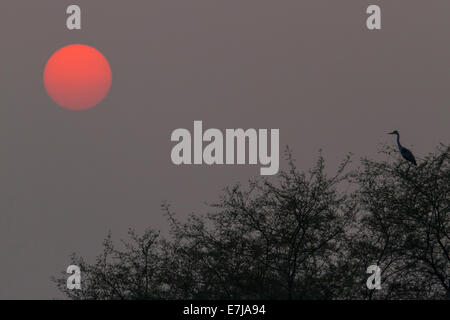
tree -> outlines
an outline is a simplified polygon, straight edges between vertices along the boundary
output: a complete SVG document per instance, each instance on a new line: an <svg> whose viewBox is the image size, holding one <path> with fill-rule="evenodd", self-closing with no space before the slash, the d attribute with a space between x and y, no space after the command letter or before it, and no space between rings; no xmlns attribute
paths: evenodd
<svg viewBox="0 0 450 320"><path fill-rule="evenodd" d="M72 254L72 264L79 266L82 271L82 290L69 290L66 286L66 274L58 278L53 278L60 290L72 299L116 300L131 299L141 300L146 299L161 299L165 298L164 272L165 268L165 244L158 233L149 228L141 237L132 230L129 231L129 242L122 241L123 249L118 249L114 246L110 233L103 243L103 253L97 257L94 264L89 264L82 258Z"/></svg>
<svg viewBox="0 0 450 320"><path fill-rule="evenodd" d="M353 175L358 186L356 196L360 209L358 216L360 226L349 244L349 259L353 261L353 267L358 275L363 275L366 268L373 263L382 268L382 290L368 290L365 285L360 285L360 289L353 291L353 297L369 299L375 298L384 299L427 299L444 298L450 294L449 282L450 276L450 260L449 256L450 246L449 230L450 224L450 185L449 148L441 145L434 154L429 154L416 168L400 158L395 150L387 148L383 152L391 158L394 153L398 160L378 162L366 159L362 160L362 167ZM366 280L359 278L360 284Z"/></svg>
<svg viewBox="0 0 450 320"><path fill-rule="evenodd" d="M178 252L179 264L171 267L174 279L181 274L186 276L191 282L180 287L190 287L188 296L185 292L176 297L193 298L237 299L325 299L333 297L338 287L335 271L343 250L342 241L355 213L356 206L347 195L338 191L338 186L348 178L344 171L349 162L349 158L343 162L334 176L326 177L324 158L320 156L314 168L307 174L298 171L293 161L289 158L289 171L280 173L277 184L265 179L251 183L249 190L243 190L241 186L227 189L219 204L214 206L217 210L204 217L192 216L187 224L180 224L168 209L168 215L172 224L174 240L174 251Z"/></svg>
<svg viewBox="0 0 450 320"><path fill-rule="evenodd" d="M141 237L130 230L130 241L122 243L122 249L115 248L110 236L104 241L104 251L92 265L77 256L72 256L72 263L82 267L82 290L66 290L66 273L55 280L62 291L71 299L406 299L443 299L449 292L449 177L448 147L440 146L435 154L430 154L415 168L399 158L392 160L392 149L384 152L391 157L384 161L362 160L361 167L352 172L347 171L351 159L346 158L332 176L327 175L324 158L320 155L314 167L306 173L298 170L288 151L287 156L288 170L280 172L275 180L261 178L250 182L247 188L238 185L226 189L218 203L211 206L211 212L204 215L193 214L185 221L180 221L166 203L162 206L171 227L167 239L149 228ZM366 285L368 265L378 265L382 270L382 290L369 290Z"/></svg>

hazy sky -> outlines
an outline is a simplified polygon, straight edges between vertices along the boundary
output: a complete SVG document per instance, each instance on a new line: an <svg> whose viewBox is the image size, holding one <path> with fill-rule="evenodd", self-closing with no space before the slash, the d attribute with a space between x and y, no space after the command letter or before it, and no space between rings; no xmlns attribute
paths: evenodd
<svg viewBox="0 0 450 320"><path fill-rule="evenodd" d="M100 252L102 240L110 229L115 239L124 238L129 227L142 231L146 226L166 231L167 225L160 209L161 202L166 199L181 217L194 211L206 211L205 201L215 202L223 187L258 176L259 166L175 167L170 161L170 133L177 128L192 128L193 120L202 120L205 128L280 128L280 146L290 145L301 169L310 168L321 147L332 169L347 152L375 158L379 144L394 141L386 132L398 129L402 135L402 142L421 158L440 142L449 143L450 49L450 1L399 0L395 1L327 0L197 0L107 1L1 0L0 5L1 18L0 103L0 298L47 298L62 297L49 278L67 268L72 251L91 259ZM43 67L52 53L64 45L82 43L96 47L109 59L113 74L112 90L106 100L91 110L79 112L67 111L54 104L46 94L42 80ZM65 8L74 2L82 7L82 31L68 31L65 25ZM368 31L365 25L368 4L379 4L382 9L382 31Z"/></svg>

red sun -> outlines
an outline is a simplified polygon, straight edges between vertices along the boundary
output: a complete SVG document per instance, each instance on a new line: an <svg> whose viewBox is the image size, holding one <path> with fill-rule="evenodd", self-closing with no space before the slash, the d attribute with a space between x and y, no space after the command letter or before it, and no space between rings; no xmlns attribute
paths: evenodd
<svg viewBox="0 0 450 320"><path fill-rule="evenodd" d="M110 89L112 81L112 74L109 63L102 53L90 46L78 44L74 44L61 48L52 55L45 66L44 75L44 85L49 96L59 105L64 108L72 110L82 110L91 108L101 102L106 96Z"/></svg>

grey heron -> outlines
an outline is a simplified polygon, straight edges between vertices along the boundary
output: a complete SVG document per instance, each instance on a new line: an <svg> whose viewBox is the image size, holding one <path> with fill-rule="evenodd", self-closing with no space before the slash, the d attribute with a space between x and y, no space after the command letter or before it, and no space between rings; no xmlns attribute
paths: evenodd
<svg viewBox="0 0 450 320"><path fill-rule="evenodd" d="M397 143L399 150L401 154L404 159L410 162L416 166L417 164L416 160L414 156L410 150L404 147L400 144L400 135L398 131L396 130L387 134L392 134L397 136Z"/></svg>

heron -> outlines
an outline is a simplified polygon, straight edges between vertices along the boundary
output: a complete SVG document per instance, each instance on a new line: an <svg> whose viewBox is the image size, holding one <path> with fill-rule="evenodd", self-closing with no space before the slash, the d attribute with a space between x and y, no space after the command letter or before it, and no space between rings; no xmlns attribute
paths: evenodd
<svg viewBox="0 0 450 320"><path fill-rule="evenodd" d="M417 164L416 160L414 156L410 150L404 147L400 144L400 135L398 131L396 130L387 134L397 135L397 142L399 150L401 154L404 159L410 162L414 165L417 166Z"/></svg>

